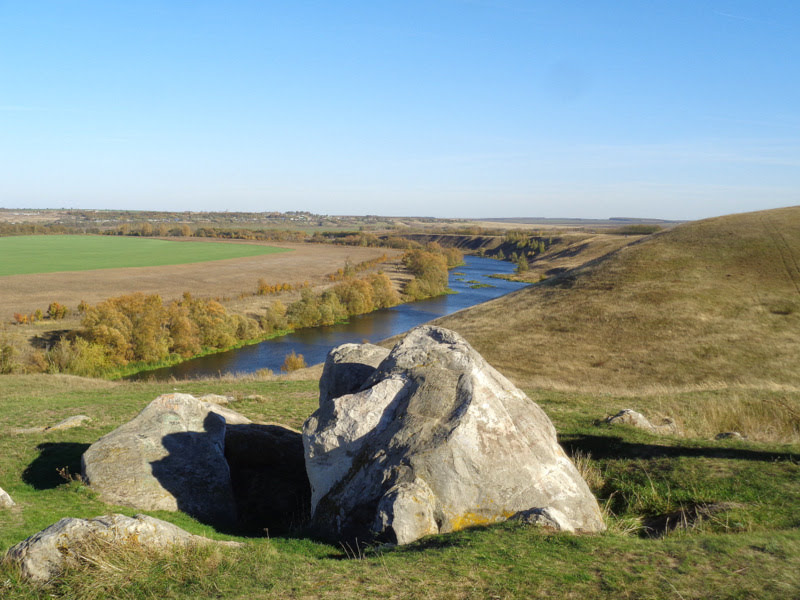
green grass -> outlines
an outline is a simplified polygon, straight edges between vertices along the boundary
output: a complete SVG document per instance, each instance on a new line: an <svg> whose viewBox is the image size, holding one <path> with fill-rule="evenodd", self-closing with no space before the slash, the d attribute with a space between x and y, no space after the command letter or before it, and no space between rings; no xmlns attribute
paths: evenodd
<svg viewBox="0 0 800 600"><path fill-rule="evenodd" d="M665 406L717 404L716 392L665 392L648 398L530 389L526 391L550 416L568 453L589 456L584 467L594 491L608 511L609 532L594 537L551 534L510 523L430 537L401 548L342 548L299 536L267 539L229 538L181 513L151 512L190 531L218 539L238 539L246 544L238 549L212 547L153 554L134 549L103 555L106 570L87 564L67 572L50 587L41 590L24 583L12 565L0 566L0 596L5 599L42 598L424 598L796 598L800 587L800 443L715 441L692 433L689 437L657 436L627 427L612 428L594 421L631 404L653 416ZM132 515L138 510L102 504L82 483L61 479L56 469L79 472L79 456L89 444L132 417L157 395L168 392L221 393L239 398L232 407L256 421L274 421L298 428L317 405L317 382L249 378L180 382L110 382L65 376L11 375L0 378L0 485L18 502L15 508L0 512L0 552L65 516L92 517L114 511ZM645 536L641 525L652 517L699 504L729 502L731 508L687 529L655 538ZM86 427L44 434L12 434L12 428L51 424L74 414L86 414L94 419ZM759 391L756 400L768 402L771 395L783 401L786 393Z"/></svg>
<svg viewBox="0 0 800 600"><path fill-rule="evenodd" d="M0 237L0 276L118 268L164 266L257 256L286 251L285 249L261 245L232 243L184 242L142 238L108 236L51 235L47 236L28 236Z"/></svg>

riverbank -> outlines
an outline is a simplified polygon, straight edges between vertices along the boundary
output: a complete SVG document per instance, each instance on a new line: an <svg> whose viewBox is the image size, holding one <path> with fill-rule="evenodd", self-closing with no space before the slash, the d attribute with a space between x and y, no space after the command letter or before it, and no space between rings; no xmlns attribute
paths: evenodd
<svg viewBox="0 0 800 600"><path fill-rule="evenodd" d="M172 367L153 370L130 379L155 379L159 380L199 378L218 375L254 373L262 369L279 370L288 353L302 354L309 365L322 362L331 348L344 343L377 342L397 335L428 321L501 296L524 287L526 283L489 279L490 275L500 272L510 273L515 267L510 263L466 255L463 265L455 271L450 271L448 285L455 292L426 300L407 303L352 317L347 322L319 327L296 329L289 334L260 343L183 362ZM477 286L467 281L485 282L488 286Z"/></svg>

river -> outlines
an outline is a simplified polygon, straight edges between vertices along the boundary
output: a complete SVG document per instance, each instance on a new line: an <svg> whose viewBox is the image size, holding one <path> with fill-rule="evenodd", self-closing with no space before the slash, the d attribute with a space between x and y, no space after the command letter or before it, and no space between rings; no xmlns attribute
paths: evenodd
<svg viewBox="0 0 800 600"><path fill-rule="evenodd" d="M301 329L281 337L268 340L252 345L189 360L173 366L139 373L128 378L166 380L171 378L186 379L235 373L250 373L266 368L278 373L287 353L295 352L303 355L308 365L323 362L331 348L349 342L376 342L404 332L418 325L501 296L525 286L526 284L488 277L493 274L509 274L514 272L515 264L480 257L464 256L465 264L450 271L449 284L454 293L427 300L404 304L351 318L347 324ZM485 284L492 287L476 287Z"/></svg>

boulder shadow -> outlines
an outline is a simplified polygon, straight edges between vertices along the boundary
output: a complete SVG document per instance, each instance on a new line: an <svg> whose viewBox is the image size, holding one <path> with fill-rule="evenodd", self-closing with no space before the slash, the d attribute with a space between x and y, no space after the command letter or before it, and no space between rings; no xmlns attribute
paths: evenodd
<svg viewBox="0 0 800 600"><path fill-rule="evenodd" d="M165 457L151 462L151 473L161 486L175 498L179 510L223 532L232 533L236 531L236 515L228 465L223 454L225 419L214 413L208 413L203 422L204 431L186 431L167 434L161 438L161 443L168 453Z"/></svg>
<svg viewBox="0 0 800 600"><path fill-rule="evenodd" d="M602 436L577 434L560 436L559 443L570 456L579 451L591 453L593 458L650 458L673 457L698 457L772 462L777 461L800 461L800 454L788 452L776 452L727 447L711 446L694 447L686 446L678 446L624 441L621 436Z"/></svg>
<svg viewBox="0 0 800 600"><path fill-rule="evenodd" d="M152 475L176 500L178 509L221 532L250 537L300 535L305 527L310 511L310 486L306 472L301 433L278 425L263 425L255 424L227 425L222 417L210 412L203 422L204 431L173 432L160 440L169 455L150 463Z"/></svg>
<svg viewBox="0 0 800 600"><path fill-rule="evenodd" d="M81 456L91 444L66 442L52 443L40 443L36 448L39 452L39 456L31 462L23 472L22 477L23 481L37 490L52 489L67 482L71 474L81 474Z"/></svg>

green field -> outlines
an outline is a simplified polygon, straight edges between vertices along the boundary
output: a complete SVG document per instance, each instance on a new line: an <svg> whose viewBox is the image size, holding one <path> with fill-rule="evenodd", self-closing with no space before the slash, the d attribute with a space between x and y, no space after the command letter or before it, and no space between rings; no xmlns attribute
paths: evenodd
<svg viewBox="0 0 800 600"><path fill-rule="evenodd" d="M21 236L0 238L0 276L133 267L147 267L185 264L264 255L286 251L285 249L261 245L234 243L183 242L144 238L102 236L52 235L48 236Z"/></svg>

